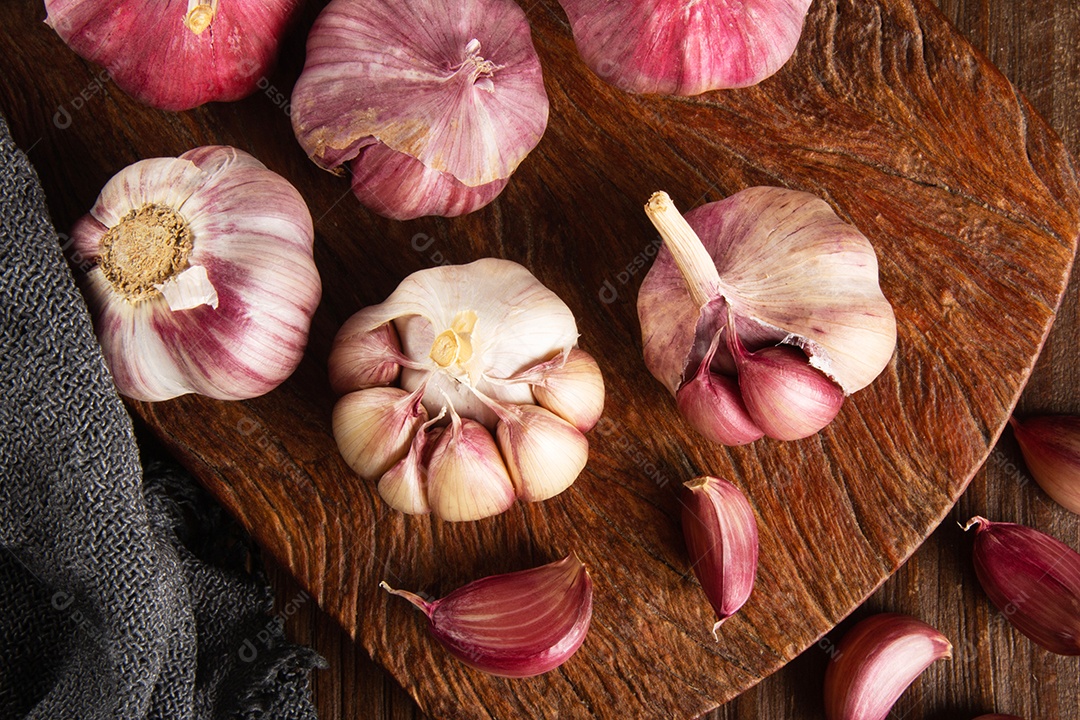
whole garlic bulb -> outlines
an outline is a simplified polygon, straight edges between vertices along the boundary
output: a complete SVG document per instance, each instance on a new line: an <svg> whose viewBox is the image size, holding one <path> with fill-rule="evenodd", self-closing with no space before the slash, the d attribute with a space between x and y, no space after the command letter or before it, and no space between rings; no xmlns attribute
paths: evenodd
<svg viewBox="0 0 1080 720"><path fill-rule="evenodd" d="M308 208L294 187L249 154L226 145L195 148L178 157L142 160L122 170L105 185L90 213L76 222L68 252L75 264L92 264L79 278L106 359L120 393L137 400L158 401L192 392L227 400L255 397L273 389L291 374L303 355L313 314L321 296L321 282L312 257L313 227Z"/></svg>
<svg viewBox="0 0 1080 720"><path fill-rule="evenodd" d="M296 84L290 105L296 139L316 164L331 171L345 165L351 170L353 191L364 205L388 218L407 219L427 215L457 216L491 203L545 131L549 105L526 16L512 0L461 0L452 4L423 0L334 0L320 13L309 36L305 67Z"/></svg>
<svg viewBox="0 0 1080 720"><path fill-rule="evenodd" d="M104 66L119 87L143 103L165 110L185 110L213 101L233 101L252 93L275 59L285 27L299 6L299 0L159 0L137 3L120 0L46 0L47 22L64 42L83 58Z"/></svg>
<svg viewBox="0 0 1080 720"><path fill-rule="evenodd" d="M334 410L334 433L345 458L361 478L379 480L378 490L387 503L405 513L433 512L445 520L471 520L502 513L517 499L536 502L556 495L572 484L586 463L588 444L584 434L598 421L603 403L603 383L595 359L575 347L578 331L570 308L520 264L487 257L466 265L429 268L409 275L383 303L362 309L347 321L336 337L329 361L331 381L336 391L345 394ZM359 437L364 447L381 445L358 456ZM370 393L383 393L384 399L365 400ZM400 389L383 387L399 379ZM407 399L420 396L420 405ZM398 366L401 374L386 369Z"/></svg>
<svg viewBox="0 0 1080 720"><path fill-rule="evenodd" d="M641 285L637 302L646 365L677 399L685 386L687 417L705 437L732 437L734 445L760 438L754 427L777 439L794 439L814 433L834 417L845 395L858 391L874 380L889 363L896 345L896 323L892 308L879 287L877 258L869 241L856 228L842 221L824 201L810 194L777 187L753 187L680 216L666 193L656 193L645 208L665 242ZM705 389L721 389L720 378L738 372L742 404L719 393L702 391L702 373L713 373ZM747 372L747 361L777 366L772 378L763 366ZM710 394L727 400L708 408L703 405ZM803 373L787 367L799 359L809 365ZM747 382L770 383L767 387L749 388ZM732 342L717 344L719 334L727 335Z"/></svg>
<svg viewBox="0 0 1080 720"><path fill-rule="evenodd" d="M692 96L711 90L744 87L756 84L779 70L794 53L811 0L602 0L559 0L569 19L576 44L584 61L599 77L628 92Z"/></svg>

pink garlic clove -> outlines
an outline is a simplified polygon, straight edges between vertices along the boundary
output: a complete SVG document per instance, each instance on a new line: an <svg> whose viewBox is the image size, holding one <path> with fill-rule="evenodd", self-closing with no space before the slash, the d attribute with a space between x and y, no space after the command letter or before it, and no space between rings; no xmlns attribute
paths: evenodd
<svg viewBox="0 0 1080 720"><path fill-rule="evenodd" d="M536 399L539 404L573 425L581 432L587 432L595 426L603 412L605 395L603 377L595 358L575 346L567 353L559 355L525 372L522 376L531 386Z"/></svg>
<svg viewBox="0 0 1080 720"><path fill-rule="evenodd" d="M542 501L558 495L572 485L586 465L588 457L588 442L584 435L571 424L542 407L534 405L504 406L498 410L500 419L496 431L497 440L518 497L527 502Z"/></svg>
<svg viewBox="0 0 1080 720"><path fill-rule="evenodd" d="M711 90L752 86L779 70L795 51L811 0L642 0L559 0L569 19L576 44L586 64L602 79L628 92L691 96Z"/></svg>
<svg viewBox="0 0 1080 720"><path fill-rule="evenodd" d="M1002 522L991 522L977 515L965 524L965 529L976 526L973 558L977 577L986 594L994 604L1017 629L1036 643L1051 652L1062 655L1080 655L1080 554L1057 539L1026 526Z"/></svg>
<svg viewBox="0 0 1080 720"><path fill-rule="evenodd" d="M730 446L743 445L760 439L765 433L752 420L741 397L736 381L729 377L714 373L710 369L717 350L721 333L716 333L694 376L682 386L675 395L680 414L699 432L711 441Z"/></svg>
<svg viewBox="0 0 1080 720"><path fill-rule="evenodd" d="M430 459L430 448L444 430L440 428L430 428L440 417L430 419L417 431L411 443L408 453L385 472L379 480L377 488L381 498L393 508L406 514L421 515L431 513L431 508L427 499L427 463Z"/></svg>
<svg viewBox="0 0 1080 720"><path fill-rule="evenodd" d="M452 655L469 666L497 676L517 678L532 677L552 670L566 662L584 642L592 616L592 581L584 565L572 554L560 561L528 570L486 577L459 588L443 598L430 602L410 592L393 589L384 582L379 585L392 594L405 598L426 614L432 635Z"/></svg>
<svg viewBox="0 0 1080 720"><path fill-rule="evenodd" d="M883 613L861 620L841 640L826 672L824 687L826 720L885 720L899 697L930 664L939 659L951 657L952 647L947 638L932 627L908 615Z"/></svg>
<svg viewBox="0 0 1080 720"><path fill-rule="evenodd" d="M124 0L46 0L47 22L70 48L87 60L103 66L122 90L144 103L163 110L186 110L208 102L237 100L252 93L269 72L285 29L301 3L296 0L163 0L135 5Z"/></svg>
<svg viewBox="0 0 1080 720"><path fill-rule="evenodd" d="M350 318L337 333L328 362L329 378L332 389L340 394L393 383L400 376L402 357L399 337L392 323L387 322L371 330L363 330L360 326L364 319L359 313Z"/></svg>
<svg viewBox="0 0 1080 720"><path fill-rule="evenodd" d="M332 430L339 450L349 466L364 480L375 480L405 456L417 431L427 420L427 412L421 403L422 391L409 393L399 388L387 387L375 387L350 393L338 400L333 409Z"/></svg>
<svg viewBox="0 0 1080 720"><path fill-rule="evenodd" d="M843 404L844 396L842 389L809 363L805 355L796 348L779 345L748 353L735 332L728 332L729 346L737 368L739 389L747 410L754 423L769 437L779 440L796 440L811 436L827 426L835 417Z"/></svg>
<svg viewBox="0 0 1080 720"><path fill-rule="evenodd" d="M1031 475L1045 492L1059 504L1074 513L1080 514L1080 417L1074 416L1057 415L1036 417L1020 420L1014 417L1010 418L1010 423Z"/></svg>
<svg viewBox="0 0 1080 720"><path fill-rule="evenodd" d="M716 477L704 476L686 483L681 495L683 532L693 570L718 618L711 631L718 640L717 631L724 621L744 605L753 590L758 560L758 529L753 510L743 494L731 483Z"/></svg>
<svg viewBox="0 0 1080 720"><path fill-rule="evenodd" d="M516 496L512 481L492 435L482 424L468 418L462 418L452 412L450 428L444 430L435 441L428 464L428 503L435 515L446 521L462 521L482 519L504 512L515 502Z"/></svg>

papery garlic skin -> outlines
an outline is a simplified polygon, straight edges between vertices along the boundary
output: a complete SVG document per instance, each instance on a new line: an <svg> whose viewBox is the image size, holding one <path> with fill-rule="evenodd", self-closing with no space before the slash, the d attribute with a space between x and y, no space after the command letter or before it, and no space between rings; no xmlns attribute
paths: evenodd
<svg viewBox="0 0 1080 720"><path fill-rule="evenodd" d="M976 527L973 557L976 574L982 587L992 602L1019 631L1048 651L1062 655L1080 655L1080 554L1057 539L1026 526L1002 522L991 522L977 515L965 525L965 530Z"/></svg>
<svg viewBox="0 0 1080 720"><path fill-rule="evenodd" d="M526 15L512 0L468 0L448 5L425 1L404 3L389 0L334 0L320 13L308 38L306 62L291 99L293 127L300 145L319 166L331 170L347 164L353 170L353 191L368 208L389 217L404 219L429 214L456 215L471 211L491 201L545 132L549 106Z"/></svg>
<svg viewBox="0 0 1080 720"><path fill-rule="evenodd" d="M516 678L532 677L557 668L569 659L584 642L592 617L592 581L586 568L572 553L562 560L532 569L483 578L460 588L441 599L429 602L412 593L391 588L384 582L380 584L385 590L408 600L427 615L431 633L453 656L471 667L498 676Z"/></svg>
<svg viewBox="0 0 1080 720"><path fill-rule="evenodd" d="M826 719L831 720L885 720L899 697L930 664L939 659L952 657L952 646L946 637L929 625L910 616L892 613L881 613L860 621L840 641L826 672L824 687Z"/></svg>
<svg viewBox="0 0 1080 720"><path fill-rule="evenodd" d="M580 426L591 429L603 404L603 383L594 359L575 348L578 333L572 313L564 303L520 264L488 257L466 265L429 268L409 275L383 303L362 309L347 321L335 340L330 359L330 376L337 392L350 392L353 384L400 371L400 392L420 394L428 416L450 427L424 427L433 436L416 443L378 484L384 500L402 512L431 512L445 520L476 520L506 511L516 499L531 502L551 498L572 484L587 463L588 443ZM538 404L532 388L544 386L548 409ZM401 345L395 349L386 338L395 336Z"/></svg>
<svg viewBox="0 0 1080 720"><path fill-rule="evenodd" d="M188 0L158 0L153 3L133 3L122 0L46 0L47 22L70 48L87 60L102 65L122 90L144 103L163 110L185 110L213 101L233 101L251 94L273 65L284 30L300 5L298 0L218 0L199 2Z"/></svg>
<svg viewBox="0 0 1080 720"><path fill-rule="evenodd" d="M637 93L655 93L690 96L713 90L751 86L774 74L794 54L811 0L624 0L615 3L607 0L559 0L569 19L576 44L586 64L602 79L624 90Z"/></svg>
<svg viewBox="0 0 1080 720"><path fill-rule="evenodd" d="M719 640L717 631L726 620L745 604L753 590L758 562L758 528L752 507L739 489L726 480L704 475L686 483L681 495L683 532L692 568L717 616L711 632Z"/></svg>
<svg viewBox="0 0 1080 720"><path fill-rule="evenodd" d="M1057 503L1074 513L1080 514L1080 417L1061 415L1034 417L1021 420L1011 416L1010 423L1030 473L1043 490Z"/></svg>
<svg viewBox="0 0 1080 720"><path fill-rule="evenodd" d="M665 240L640 288L637 305L646 367L674 395L696 376L718 332L733 332L749 352L780 344L795 346L807 355L809 364L840 386L844 394L854 393L872 382L890 362L896 345L896 322L891 306L879 288L877 259L869 242L856 228L841 221L826 203L810 194L776 187L754 187L681 216L666 193L654 193L645 209ZM727 372L735 366L731 352L722 342L709 366L713 372ZM707 435L708 428L696 428Z"/></svg>
<svg viewBox="0 0 1080 720"><path fill-rule="evenodd" d="M306 346L311 319L321 295L321 283L312 256L314 232L310 215L302 197L288 182L248 154L231 147L211 146L194 149L178 157L144 160L127 167L107 182L91 211L74 225L69 255L94 266L77 278L92 314L99 341L120 394L139 400L157 401L192 392L228 401L263 395L286 379L299 363Z"/></svg>

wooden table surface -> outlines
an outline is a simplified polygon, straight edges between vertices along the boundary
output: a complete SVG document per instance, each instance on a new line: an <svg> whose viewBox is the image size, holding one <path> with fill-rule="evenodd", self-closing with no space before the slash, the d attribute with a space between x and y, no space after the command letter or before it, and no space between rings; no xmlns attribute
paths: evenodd
<svg viewBox="0 0 1080 720"><path fill-rule="evenodd" d="M934 664L896 704L891 718L955 720L992 712L1013 713L1028 720L1080 719L1080 660L1051 655L1022 637L986 599L971 569L971 540L957 525L975 514L1034 526L1080 548L1080 518L1055 505L1030 481L1011 435L1006 433L951 514L919 551L848 620L780 671L706 717L713 720L741 718L794 719L823 717L821 687L830 649L854 620L883 610L910 613L934 625L954 642L954 658ZM1074 157L1080 157L1080 4L1075 0L937 0L942 11L1029 99L1060 136ZM329 669L315 672L311 683L321 720L405 720L425 717L402 689L320 611L284 571L269 568L287 637L312 646L329 661ZM1080 413L1080 282L1074 277L1045 350L1018 407L1019 414L1041 412Z"/></svg>

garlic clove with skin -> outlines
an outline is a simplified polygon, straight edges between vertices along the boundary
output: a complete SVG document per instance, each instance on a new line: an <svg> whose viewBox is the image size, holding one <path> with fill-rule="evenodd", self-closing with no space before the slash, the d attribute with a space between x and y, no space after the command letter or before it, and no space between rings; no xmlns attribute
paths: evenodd
<svg viewBox="0 0 1080 720"><path fill-rule="evenodd" d="M369 480L378 478L406 455L414 436L427 419L427 412L420 401L422 390L410 393L398 388L386 387L375 387L354 392L344 396L335 404L332 417L332 429L339 450L349 466L362 478Z"/></svg>
<svg viewBox="0 0 1080 720"><path fill-rule="evenodd" d="M398 379L403 359L397 331L392 323L386 322L374 328L360 331L353 330L359 324L363 324L363 317L358 314L350 318L337 333L328 363L330 384L335 392L344 393L378 386L389 385Z"/></svg>
<svg viewBox="0 0 1080 720"><path fill-rule="evenodd" d="M615 3L604 0L559 0L569 19L578 50L587 65L604 80L628 92L690 96L713 90L751 86L777 72L795 51L811 0L624 0Z"/></svg>
<svg viewBox="0 0 1080 720"><path fill-rule="evenodd" d="M765 432L755 424L748 412L740 394L737 382L732 378L711 371L711 366L722 333L717 333L713 339L709 350L703 358L695 375L676 392L676 399L680 414L700 433L710 441L730 446L741 445L756 441L764 436Z"/></svg>
<svg viewBox="0 0 1080 720"><path fill-rule="evenodd" d="M524 382L529 384L538 403L574 426L582 432L586 432L596 425L603 412L605 392L603 378L596 360L589 354L579 348L575 347L506 380L507 383Z"/></svg>
<svg viewBox="0 0 1080 720"><path fill-rule="evenodd" d="M157 401L192 392L228 401L263 395L284 381L298 365L306 346L311 319L321 295L321 283L312 257L313 227L306 204L292 185L251 156L232 147L212 146L193 149L176 158L145 159L124 169L105 185L89 214L75 224L68 253L75 264L92 266L77 278L89 306L102 349L120 394L139 400Z"/></svg>
<svg viewBox="0 0 1080 720"><path fill-rule="evenodd" d="M284 32L301 4L296 0L165 0L135 6L125 0L46 0L47 23L79 56L105 67L111 79L125 92L148 105L165 110L186 110L208 102L237 100L254 92L270 71Z"/></svg>
<svg viewBox="0 0 1080 720"><path fill-rule="evenodd" d="M451 425L441 433L434 443L428 463L428 503L435 514L444 520L453 521L477 520L504 512L512 506L516 497L513 484L491 433L480 423L451 412Z"/></svg>
<svg viewBox="0 0 1080 720"><path fill-rule="evenodd" d="M543 407L532 405L506 406L499 410L500 419L496 431L497 440L518 497L526 502L536 502L554 497L572 485L585 466L588 458L588 441L577 428Z"/></svg>
<svg viewBox="0 0 1080 720"><path fill-rule="evenodd" d="M440 416L430 420L419 428L412 440L408 453L384 473L378 481L378 491L383 500L393 508L406 514L426 514L432 511L427 499L427 463L430 458L429 448L432 442L437 439L443 430L439 428L427 429L441 418Z"/></svg>
<svg viewBox="0 0 1080 720"><path fill-rule="evenodd" d="M982 587L992 602L1018 630L1040 646L1053 653L1071 656L1080 655L1080 554L1064 543L1032 528L1012 523L992 522L977 516L970 519L963 529L976 528L973 557L976 575Z"/></svg>
<svg viewBox="0 0 1080 720"><path fill-rule="evenodd" d="M726 332L730 348L737 367L739 391L748 413L755 425L761 428L767 436L779 440L797 440L811 436L827 426L839 412L844 400L843 391L820 371L811 366L802 352L792 347L773 346L748 354L735 332Z"/></svg>
<svg viewBox="0 0 1080 720"><path fill-rule="evenodd" d="M753 590L758 562L758 529L753 510L744 495L730 482L716 477L702 476L686 483L680 497L682 508L682 528L692 568L717 616L711 632L718 639L717 629L745 604Z"/></svg>
<svg viewBox="0 0 1080 720"><path fill-rule="evenodd" d="M885 720L899 697L930 664L939 659L952 657L952 646L946 637L929 625L910 616L892 613L881 613L860 621L841 640L826 671L824 688L826 720Z"/></svg>
<svg viewBox="0 0 1080 720"><path fill-rule="evenodd" d="M1019 420L1015 416L1010 418L1010 423L1030 473L1043 490L1057 503L1074 513L1080 514L1080 417L1074 416L1059 415L1035 417Z"/></svg>
<svg viewBox="0 0 1080 720"><path fill-rule="evenodd" d="M394 589L384 582L379 585L388 592L408 600L428 616L430 633L454 657L473 668L498 676L516 678L532 677L560 667L580 648L587 634L592 617L592 581L586 568L572 553L562 560L532 569L486 577L459 588L443 598L430 602L413 593Z"/></svg>

